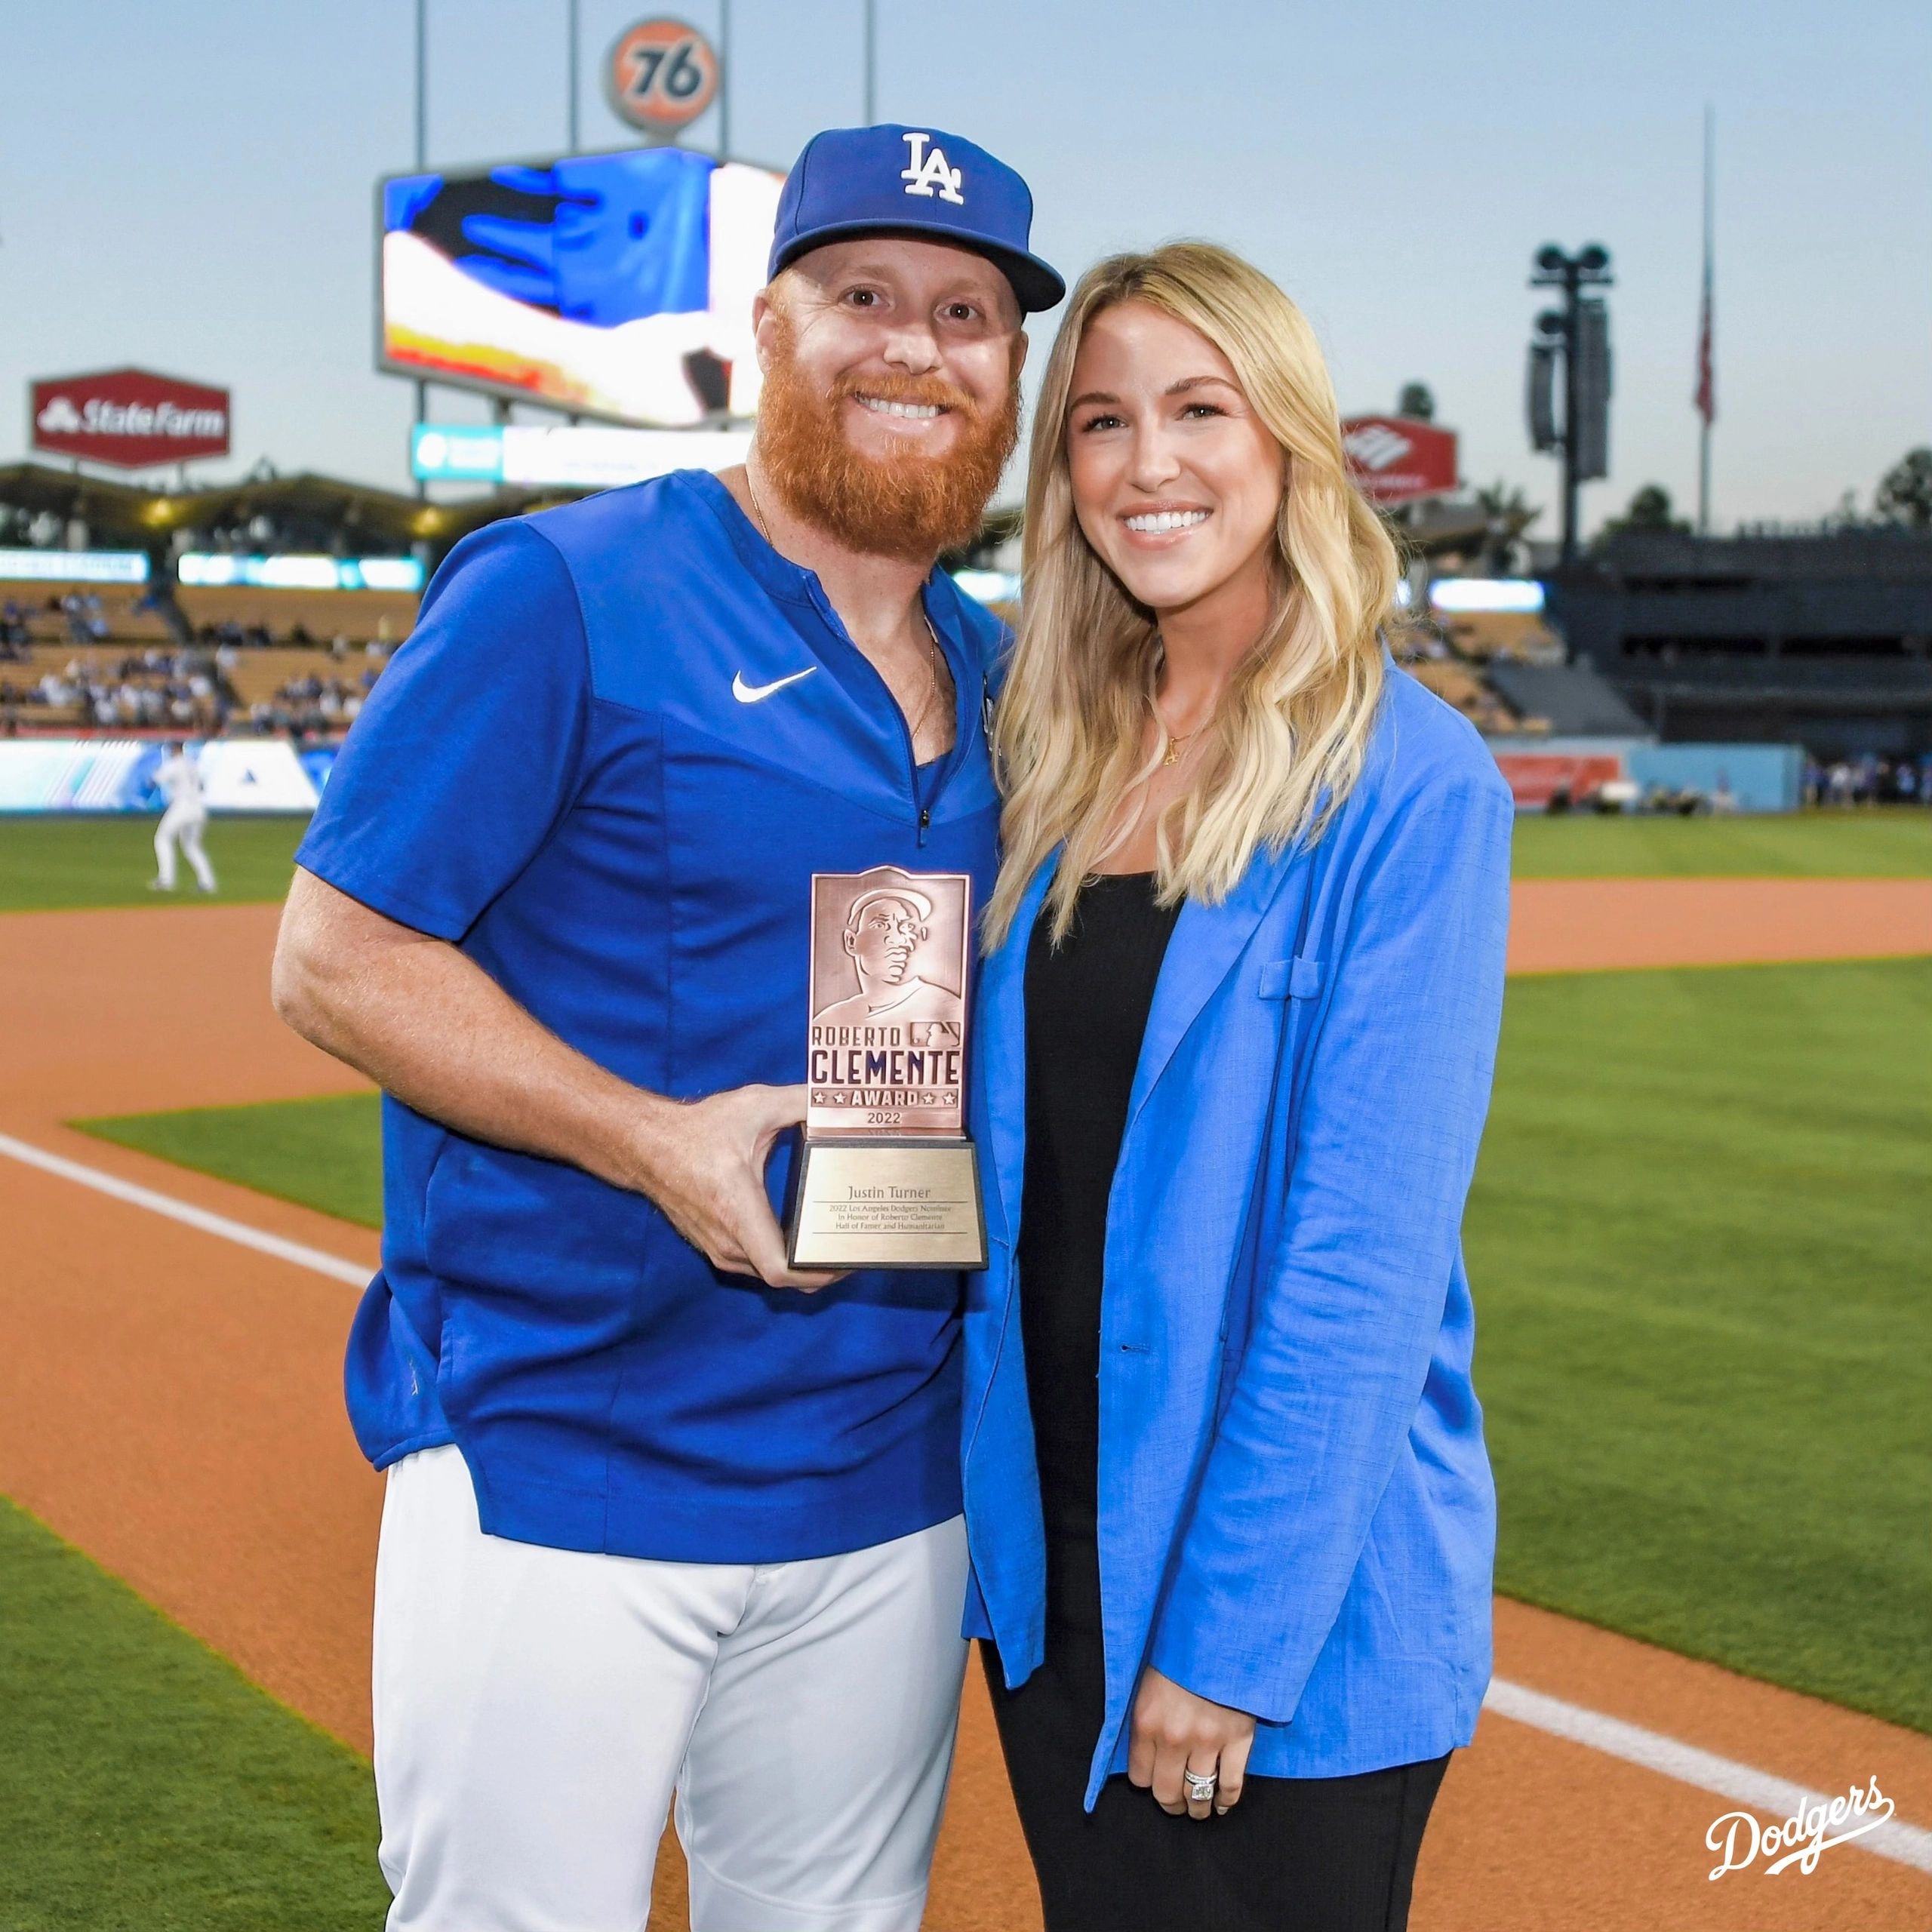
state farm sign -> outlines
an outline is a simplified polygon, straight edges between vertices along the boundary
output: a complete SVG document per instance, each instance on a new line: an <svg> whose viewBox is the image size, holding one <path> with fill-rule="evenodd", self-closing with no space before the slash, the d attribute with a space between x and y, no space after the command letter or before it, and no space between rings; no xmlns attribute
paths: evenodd
<svg viewBox="0 0 1932 1932"><path fill-rule="evenodd" d="M229 453L230 447L230 399L228 390L183 381L135 368L35 381L30 389L30 441L32 448L133 469Z"/></svg>
<svg viewBox="0 0 1932 1932"><path fill-rule="evenodd" d="M1383 506L1452 492L1458 481L1457 434L1418 420L1392 416L1374 416L1348 419L1342 425L1344 450L1352 479L1371 501Z"/></svg>

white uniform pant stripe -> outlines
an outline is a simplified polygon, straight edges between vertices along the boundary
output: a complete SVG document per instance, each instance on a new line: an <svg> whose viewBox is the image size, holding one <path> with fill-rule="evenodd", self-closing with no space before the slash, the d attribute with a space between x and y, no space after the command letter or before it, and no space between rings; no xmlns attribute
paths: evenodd
<svg viewBox="0 0 1932 1932"><path fill-rule="evenodd" d="M389 1932L640 1932L648 1915L654 1854L674 1789L690 1869L692 1932L914 1932L919 1922L949 1767L966 1647L958 1634L967 1561L961 1519L845 1556L766 1565L675 1564L559 1551L481 1535L468 1471L456 1449L410 1456L390 1471L377 1571L374 1691L382 1865L395 1895Z"/></svg>

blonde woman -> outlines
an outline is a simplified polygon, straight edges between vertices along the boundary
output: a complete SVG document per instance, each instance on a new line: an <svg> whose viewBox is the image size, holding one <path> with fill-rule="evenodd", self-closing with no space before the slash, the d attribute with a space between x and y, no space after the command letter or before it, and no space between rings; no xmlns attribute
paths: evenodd
<svg viewBox="0 0 1932 1932"><path fill-rule="evenodd" d="M974 1103L988 1169L992 1267L973 1281L966 1327L965 1493L974 1575L968 1630L985 1639L1001 1734L1051 1932L1389 1932L1404 1925L1420 1839L1451 1751L1471 1737L1488 1675L1494 1499L1470 1369L1472 1317L1458 1232L1487 1102L1501 1005L1511 796L1472 728L1392 665L1381 641L1398 574L1391 540L1346 478L1331 386L1309 326L1281 290L1226 251L1189 243L1103 262L1075 291L1046 372L1032 441L1023 625L998 715L1005 862L988 915Z"/></svg>

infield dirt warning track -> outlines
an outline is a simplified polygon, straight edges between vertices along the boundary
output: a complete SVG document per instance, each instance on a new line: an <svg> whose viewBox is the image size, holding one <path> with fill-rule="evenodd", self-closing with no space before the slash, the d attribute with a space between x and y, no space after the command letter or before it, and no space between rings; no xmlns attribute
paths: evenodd
<svg viewBox="0 0 1932 1932"><path fill-rule="evenodd" d="M294 1707L360 1750L368 1750L368 1607L381 1487L356 1452L342 1411L339 1360L355 1288L13 1158L0 1158L0 1224L10 1236L0 1285L0 1487ZM281 1028L266 1003L275 908L242 906L0 916L0 1012L6 1032L0 1136L365 1269L377 1258L369 1232L78 1134L61 1123L88 1115L291 1098L359 1089L361 1081ZM1920 1932L1932 1923L1932 1853L1906 1863L1850 1844L1826 1854L1814 1872L1709 1878L1705 1829L1734 1799L1492 1710L1451 1770L1425 1850L1411 1924L1431 1932ZM1500 1599L1496 1671L1506 1682L1828 1795L1876 1776L1904 1822L1932 1826L1932 1739ZM1510 958L1517 972L1932 953L1932 881L1621 881L1519 882ZM974 1675L927 1923L936 1932L1029 1932L1040 1920L982 1688ZM654 1928L682 1925L681 1867L662 1860Z"/></svg>

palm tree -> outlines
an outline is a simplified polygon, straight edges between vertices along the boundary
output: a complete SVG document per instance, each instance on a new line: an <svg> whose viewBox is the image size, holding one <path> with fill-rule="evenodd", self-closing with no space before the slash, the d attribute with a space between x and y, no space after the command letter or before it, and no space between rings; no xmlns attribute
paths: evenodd
<svg viewBox="0 0 1932 1932"><path fill-rule="evenodd" d="M1884 521L1921 530L1932 528L1932 448L1919 447L1911 451L1882 478L1875 497L1874 511Z"/></svg>
<svg viewBox="0 0 1932 1932"><path fill-rule="evenodd" d="M1486 528L1480 556L1481 568L1489 575L1507 575L1513 566L1515 550L1522 531L1542 513L1540 506L1529 506L1521 487L1508 486L1501 479L1475 491L1476 501L1486 515Z"/></svg>

